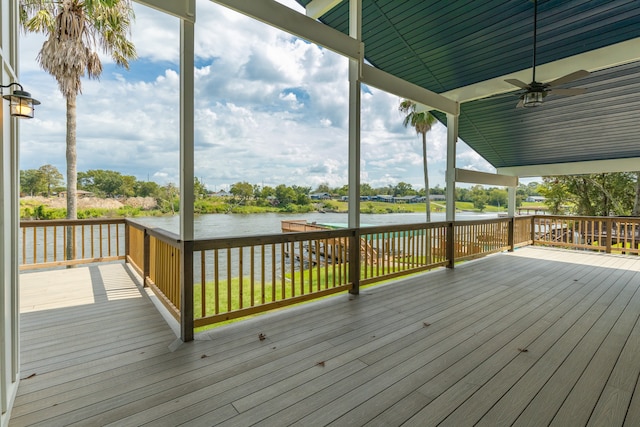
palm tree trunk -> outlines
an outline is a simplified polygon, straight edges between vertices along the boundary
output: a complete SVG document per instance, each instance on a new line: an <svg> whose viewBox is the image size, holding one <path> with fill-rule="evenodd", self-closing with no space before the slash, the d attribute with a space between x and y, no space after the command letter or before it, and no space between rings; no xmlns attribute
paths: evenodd
<svg viewBox="0 0 640 427"><path fill-rule="evenodd" d="M77 219L77 166L76 143L76 94L69 94L66 99L67 105L67 123L66 146L67 178L67 219ZM66 231L67 239L66 255L68 260L75 259L74 248L75 250L73 231L74 227L67 227Z"/></svg>
<svg viewBox="0 0 640 427"><path fill-rule="evenodd" d="M425 188L426 210L426 221L431 222L430 194L428 173L427 156L426 133L422 133L423 157L424 179Z"/></svg>

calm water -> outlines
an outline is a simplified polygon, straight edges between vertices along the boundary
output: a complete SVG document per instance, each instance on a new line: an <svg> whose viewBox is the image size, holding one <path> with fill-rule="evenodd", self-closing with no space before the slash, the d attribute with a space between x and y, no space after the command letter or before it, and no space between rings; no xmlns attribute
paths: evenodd
<svg viewBox="0 0 640 427"><path fill-rule="evenodd" d="M196 238L206 238L272 234L279 234L281 230L281 220L306 220L310 222L327 223L347 223L348 218L346 213L322 213L314 212L303 214L269 213L261 214L216 214L200 215L195 217L195 228ZM423 222L425 218L425 213L408 213L404 214L361 214L361 225L409 224ZM175 233L179 233L179 216L167 217L136 218L135 221L149 226L162 228ZM495 218L498 214L458 213L456 219L461 220ZM432 222L445 221L445 213L432 213Z"/></svg>

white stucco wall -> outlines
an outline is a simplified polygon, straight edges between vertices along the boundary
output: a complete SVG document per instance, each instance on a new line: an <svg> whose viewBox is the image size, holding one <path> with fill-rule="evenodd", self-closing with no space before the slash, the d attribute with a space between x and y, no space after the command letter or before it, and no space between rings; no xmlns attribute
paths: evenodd
<svg viewBox="0 0 640 427"><path fill-rule="evenodd" d="M19 174L18 165L17 120L9 117L7 101L2 100L0 107L0 170L0 317L2 321L0 325L0 426L8 425L11 407L17 391L19 379L18 300L17 231L19 226L18 211L18 184ZM0 0L0 54L1 66L0 83L4 85L16 81L17 47L17 0Z"/></svg>

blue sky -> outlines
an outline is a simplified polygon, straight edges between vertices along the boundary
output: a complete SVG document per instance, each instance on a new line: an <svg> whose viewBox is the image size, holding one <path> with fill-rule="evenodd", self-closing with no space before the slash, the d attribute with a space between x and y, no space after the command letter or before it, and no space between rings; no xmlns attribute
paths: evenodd
<svg viewBox="0 0 640 427"><path fill-rule="evenodd" d="M196 175L212 190L226 189L235 182L244 181L261 185L295 184L316 187L323 182L335 187L347 184L347 148L348 80L347 59L205 0L197 0L195 92ZM179 21L135 3L136 20L132 35L139 57L128 71L114 66L107 57L103 59L104 71L99 81L83 80L83 93L78 97L77 116L78 170L111 169L144 180L148 178L162 184L179 182L179 126ZM402 127L402 116L397 110L400 98L373 88L364 88L362 100L362 181L377 187L406 182L423 189L421 140L413 130ZM65 103L53 78L39 68L35 60L43 41L41 36L28 35L21 38L21 84L43 103L36 111L36 119L21 123L21 169L37 168L44 164L52 164L65 174ZM427 136L430 185L444 186L446 162L446 128L439 123ZM496 171L464 143L458 143L457 167L490 172ZM298 7L292 0L282 0L286 5Z"/></svg>

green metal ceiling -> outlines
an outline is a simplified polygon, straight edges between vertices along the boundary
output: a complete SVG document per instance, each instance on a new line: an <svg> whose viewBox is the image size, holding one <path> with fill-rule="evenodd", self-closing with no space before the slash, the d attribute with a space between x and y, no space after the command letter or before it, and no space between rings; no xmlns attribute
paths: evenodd
<svg viewBox="0 0 640 427"><path fill-rule="evenodd" d="M529 0L488 0L480 1L458 0L363 0L363 37L366 59L374 66L403 79L438 93L449 92L472 84L482 88L483 82L526 70L529 77L520 79L530 83L533 47L533 2ZM623 65L590 68L590 63L576 59L573 71L584 68L593 71L591 76L561 87L588 87L587 94L572 97L550 96L540 108L516 109L517 97L507 95L462 103L459 130L460 137L496 168L608 159L640 157L640 62L623 61ZM545 71L551 76L554 63L565 58L573 59L596 49L604 56L609 47L640 37L640 0L538 0L537 65L551 64ZM344 1L321 17L320 21L344 33L348 32L348 1ZM640 52L628 52L629 58L640 58ZM309 0L298 0L299 4L306 5ZM564 71L553 78L568 73Z"/></svg>

